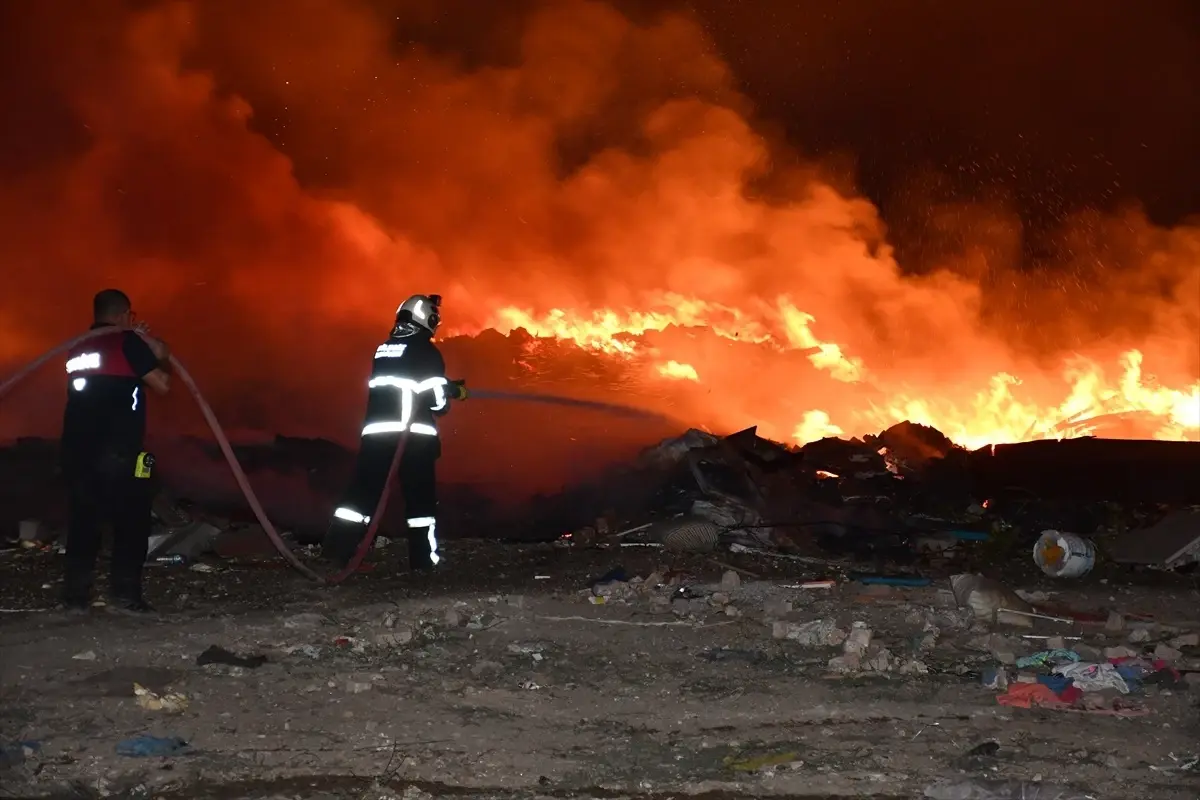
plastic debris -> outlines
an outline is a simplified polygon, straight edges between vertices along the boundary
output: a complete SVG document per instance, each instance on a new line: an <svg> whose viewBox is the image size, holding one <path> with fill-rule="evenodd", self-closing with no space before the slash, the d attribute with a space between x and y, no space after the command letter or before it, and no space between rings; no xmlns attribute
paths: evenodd
<svg viewBox="0 0 1200 800"><path fill-rule="evenodd" d="M835 621L830 619L821 619L805 623L795 623L778 621L773 624L772 632L775 639L785 639L795 641L803 646L816 647L830 647L840 645L847 637L846 632L838 628Z"/></svg>
<svg viewBox="0 0 1200 800"><path fill-rule="evenodd" d="M798 753L793 751L786 751L771 754L749 757L727 757L724 763L727 768L736 772L755 772L796 763L798 759Z"/></svg>
<svg viewBox="0 0 1200 800"><path fill-rule="evenodd" d="M0 770L16 767L40 750L41 746L39 742L33 741L21 741L6 745L0 746Z"/></svg>
<svg viewBox="0 0 1200 800"><path fill-rule="evenodd" d="M117 754L128 757L165 757L179 754L188 748L188 742L178 737L159 737L147 735L143 735L120 741L116 748Z"/></svg>
<svg viewBox="0 0 1200 800"><path fill-rule="evenodd" d="M197 666L203 666L209 664L218 664L249 669L255 669L267 663L267 657L263 655L258 655L246 657L238 655L217 645L212 645L198 656L196 660Z"/></svg>
<svg viewBox="0 0 1200 800"><path fill-rule="evenodd" d="M181 713L187 710L190 701L182 694L172 693L160 695L147 689L139 684L134 683L134 694L140 707L149 711L163 711L167 713Z"/></svg>
<svg viewBox="0 0 1200 800"><path fill-rule="evenodd" d="M1081 662L1081 657L1073 651L1064 649L1054 649L1039 652L1029 656L1018 658L1015 665L1020 668L1039 667L1049 668L1063 664Z"/></svg>
<svg viewBox="0 0 1200 800"><path fill-rule="evenodd" d="M964 608L969 607L978 619L1022 627L1032 627L1033 621L1024 614L1005 612L1031 612L1031 607L1014 592L998 582L979 575L969 574L959 574L951 577L951 586L957 605Z"/></svg>
<svg viewBox="0 0 1200 800"><path fill-rule="evenodd" d="M925 789L923 796L929 800L1066 800L1077 796L1065 787L1042 783L1033 783L1021 781L996 781L972 779L963 781L937 783Z"/></svg>
<svg viewBox="0 0 1200 800"><path fill-rule="evenodd" d="M1130 689L1127 683L1118 671L1116 666L1110 663L1091 663L1081 662L1058 666L1053 669L1054 673L1071 679L1076 687L1085 692L1100 691L1107 689L1114 689L1123 694L1128 694Z"/></svg>

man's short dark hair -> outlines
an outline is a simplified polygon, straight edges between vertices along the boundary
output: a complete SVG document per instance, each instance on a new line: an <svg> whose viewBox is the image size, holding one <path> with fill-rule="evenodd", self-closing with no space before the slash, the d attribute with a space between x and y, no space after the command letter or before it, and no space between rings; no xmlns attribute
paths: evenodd
<svg viewBox="0 0 1200 800"><path fill-rule="evenodd" d="M106 289L95 294L93 302L93 314L96 321L108 320L121 314L131 310L131 301L125 293L116 289Z"/></svg>

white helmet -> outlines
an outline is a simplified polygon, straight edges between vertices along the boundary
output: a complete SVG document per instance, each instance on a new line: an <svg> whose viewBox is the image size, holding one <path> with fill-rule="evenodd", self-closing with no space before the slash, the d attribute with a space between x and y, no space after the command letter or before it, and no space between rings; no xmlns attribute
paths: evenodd
<svg viewBox="0 0 1200 800"><path fill-rule="evenodd" d="M413 323L433 333L440 323L440 311L441 295L414 295L403 302L398 308L396 314L396 324Z"/></svg>

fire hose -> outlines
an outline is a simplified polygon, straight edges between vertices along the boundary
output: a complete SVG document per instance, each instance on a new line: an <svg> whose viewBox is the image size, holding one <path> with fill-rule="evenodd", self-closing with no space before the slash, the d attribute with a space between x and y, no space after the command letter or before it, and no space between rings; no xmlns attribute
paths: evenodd
<svg viewBox="0 0 1200 800"><path fill-rule="evenodd" d="M400 437L383 490L364 537L350 561L338 572L323 576L301 561L272 524L240 464L224 431L191 375L180 361L172 354L169 359L173 371L189 390L218 444L237 483L253 513L273 545L286 562L306 577L318 583L329 585L339 584L357 571L372 547L382 520L404 448L405 434ZM663 419L662 415L620 405L544 395L510 392L499 390L474 390L469 396L482 399L501 399L547 403L585 408L613 413ZM92 330L65 342L41 355L0 385L0 399L7 395L10 390L50 360L93 338L127 331L132 329L106 327ZM139 331L133 331L144 338L149 339Z"/></svg>

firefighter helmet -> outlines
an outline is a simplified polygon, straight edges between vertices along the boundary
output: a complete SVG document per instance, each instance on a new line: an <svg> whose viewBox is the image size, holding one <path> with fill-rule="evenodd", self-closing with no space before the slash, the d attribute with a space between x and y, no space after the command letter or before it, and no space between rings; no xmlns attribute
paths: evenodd
<svg viewBox="0 0 1200 800"><path fill-rule="evenodd" d="M397 309L396 318L397 325L413 322L431 333L435 332L440 322L440 308L441 296L435 295L413 295L402 303Z"/></svg>

